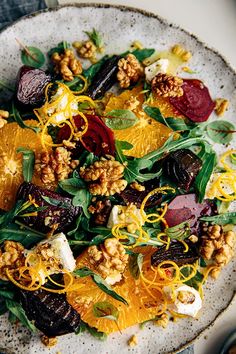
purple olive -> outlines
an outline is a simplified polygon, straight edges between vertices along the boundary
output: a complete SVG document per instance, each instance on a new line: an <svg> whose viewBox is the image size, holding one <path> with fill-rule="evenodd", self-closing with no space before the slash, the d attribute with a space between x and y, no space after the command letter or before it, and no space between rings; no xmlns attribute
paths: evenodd
<svg viewBox="0 0 236 354"><path fill-rule="evenodd" d="M18 72L16 88L16 96L17 102L21 105L25 107L36 107L42 105L45 99L45 95L44 92L47 85L52 79L50 74L47 73L42 70L26 66L22 66Z"/></svg>

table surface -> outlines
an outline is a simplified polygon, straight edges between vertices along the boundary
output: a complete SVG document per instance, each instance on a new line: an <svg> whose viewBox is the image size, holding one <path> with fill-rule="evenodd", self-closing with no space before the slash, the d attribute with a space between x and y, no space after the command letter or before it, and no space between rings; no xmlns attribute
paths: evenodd
<svg viewBox="0 0 236 354"><path fill-rule="evenodd" d="M235 44L236 32L236 0L153 0L103 0L101 1L95 1L98 3L120 4L140 8L157 14L176 24L198 36L202 40L210 46L216 49L224 56L234 69L236 69L236 48ZM194 354L217 354L224 340L231 331L236 328L236 300L234 300L227 312L220 316L212 328L205 331L195 343L194 348ZM69 2L68 0L58 0L59 4L65 4ZM95 2L92 0L77 0L78 3L83 2Z"/></svg>

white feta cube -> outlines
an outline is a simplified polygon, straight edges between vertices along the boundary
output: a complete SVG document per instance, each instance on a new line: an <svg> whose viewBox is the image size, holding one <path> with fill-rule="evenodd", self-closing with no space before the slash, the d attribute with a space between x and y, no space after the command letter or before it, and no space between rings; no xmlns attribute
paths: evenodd
<svg viewBox="0 0 236 354"><path fill-rule="evenodd" d="M163 74L167 73L168 68L169 64L169 60L167 59L159 59L153 63L145 68L145 73L146 81L151 82L154 77L159 73L163 73Z"/></svg>

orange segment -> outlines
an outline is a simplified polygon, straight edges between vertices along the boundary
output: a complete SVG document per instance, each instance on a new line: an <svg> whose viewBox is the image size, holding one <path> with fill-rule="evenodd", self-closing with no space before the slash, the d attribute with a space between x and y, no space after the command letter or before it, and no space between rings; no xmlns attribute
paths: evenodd
<svg viewBox="0 0 236 354"><path fill-rule="evenodd" d="M151 290L152 294L155 294L154 298L148 293L140 279L135 280L127 267L122 280L118 283L112 286L113 290L126 299L129 305L126 305L103 292L93 281L90 277L80 278L76 278L73 286L78 289L67 293L67 300L79 313L83 321L89 324L89 326L97 328L98 330L108 334L117 331L118 327L121 330L131 326L154 318L162 306L161 295L155 288ZM96 318L93 312L93 305L98 302L104 302L104 301L108 302L116 307L119 311L119 315L117 323L115 321L103 318ZM87 251L86 251L77 258L77 268L87 267L96 272L96 271L90 263ZM142 252L146 254L144 259L148 259L150 264L150 256L155 250L151 247L145 247L145 251L142 247Z"/></svg>
<svg viewBox="0 0 236 354"><path fill-rule="evenodd" d="M0 129L0 209L8 210L14 205L15 197L18 188L23 181L22 168L22 154L16 152L18 147L24 147L30 149L32 149L35 153L39 153L42 149L40 138L40 136L30 129L24 129L20 127L17 123L7 123L4 127ZM32 182L39 185L42 185L41 179L34 177ZM29 120L25 122L28 125L36 126L35 120Z"/></svg>
<svg viewBox="0 0 236 354"><path fill-rule="evenodd" d="M131 109L139 119L138 123L134 126L123 130L114 130L115 140L127 141L133 145L133 149L123 152L127 155L135 157L141 157L152 151L156 150L163 145L168 138L172 130L146 115L142 109L142 105L144 101L144 96L141 92L143 87L138 86L131 90L125 90L118 96L112 96L109 100L105 110L105 114L114 109ZM159 107L162 113L165 117L170 116L179 116L174 108L170 104L167 98L155 98L153 104L148 104L154 107ZM136 106L133 110L131 105L129 106L130 100L136 100Z"/></svg>

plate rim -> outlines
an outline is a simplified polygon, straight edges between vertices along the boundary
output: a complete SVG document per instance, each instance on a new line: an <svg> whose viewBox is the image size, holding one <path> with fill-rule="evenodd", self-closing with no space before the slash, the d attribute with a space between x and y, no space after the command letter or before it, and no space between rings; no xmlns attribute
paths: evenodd
<svg viewBox="0 0 236 354"><path fill-rule="evenodd" d="M219 57L231 72L236 79L236 70L227 58L218 50L212 46L209 45L196 35L173 22L166 19L158 14L143 9L130 6L116 4L96 3L98 2L84 3L86 2L78 3L71 2L63 5L59 5L52 7L48 7L44 9L30 13L25 15L5 26L0 30L0 37L10 28L15 26L17 24L40 15L44 13L53 13L58 11L64 8L92 8L105 9L109 8L123 11L136 13L158 20L162 24L180 31L186 34L195 40L199 44L212 53ZM196 340L200 338L206 331L213 327L215 323L230 307L236 299L236 289L234 289L231 297L224 308L221 310L209 324L208 326L201 331L193 338L184 344L175 349L164 353L165 354L175 354L179 353L195 343Z"/></svg>

